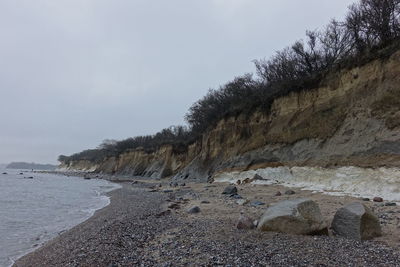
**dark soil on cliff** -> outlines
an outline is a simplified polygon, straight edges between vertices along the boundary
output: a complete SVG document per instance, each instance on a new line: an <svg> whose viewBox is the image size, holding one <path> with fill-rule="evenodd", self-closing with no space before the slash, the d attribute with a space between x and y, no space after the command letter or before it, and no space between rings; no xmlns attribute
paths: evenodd
<svg viewBox="0 0 400 267"><path fill-rule="evenodd" d="M133 185L125 183L123 188L110 193L112 201L110 205L99 211L90 219L56 238L34 252L18 260L14 266L218 266L385 266L398 266L400 255L397 250L376 242L357 242L344 239L328 237L295 236L272 233L262 233L256 230L236 230L234 222L207 215L206 208L197 214L186 214L186 208L196 203L195 199L200 199L199 192L189 187L180 187L164 191L165 187L140 182ZM203 205L214 205L204 200ZM171 208L167 209L168 204Z"/></svg>

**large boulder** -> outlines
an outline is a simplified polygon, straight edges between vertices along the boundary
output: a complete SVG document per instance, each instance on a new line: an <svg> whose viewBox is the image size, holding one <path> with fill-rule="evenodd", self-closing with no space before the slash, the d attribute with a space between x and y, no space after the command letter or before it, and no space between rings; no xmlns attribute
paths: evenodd
<svg viewBox="0 0 400 267"><path fill-rule="evenodd" d="M311 200L303 198L303 199L286 200L278 203L268 208L259 221L258 225L258 229L262 231L269 231L293 234L308 234L312 235L323 234L328 234L328 230L319 208L318 204Z"/></svg>
<svg viewBox="0 0 400 267"><path fill-rule="evenodd" d="M366 240L371 239L375 237L381 236L382 232L378 217L366 206L362 203L354 202L343 207L338 210L335 215L332 224L333 233L336 235L341 236L352 239L361 240Z"/></svg>

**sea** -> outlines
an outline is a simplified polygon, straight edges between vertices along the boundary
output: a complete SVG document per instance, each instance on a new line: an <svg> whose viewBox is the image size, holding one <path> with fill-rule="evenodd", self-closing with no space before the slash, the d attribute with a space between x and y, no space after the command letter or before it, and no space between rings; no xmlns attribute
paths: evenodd
<svg viewBox="0 0 400 267"><path fill-rule="evenodd" d="M87 180L78 177L39 173L22 170L0 169L0 267L10 267L16 259L38 248L46 242L67 230L81 223L91 217L95 211L108 205L110 201L106 193L121 187L106 180L94 179Z"/></svg>

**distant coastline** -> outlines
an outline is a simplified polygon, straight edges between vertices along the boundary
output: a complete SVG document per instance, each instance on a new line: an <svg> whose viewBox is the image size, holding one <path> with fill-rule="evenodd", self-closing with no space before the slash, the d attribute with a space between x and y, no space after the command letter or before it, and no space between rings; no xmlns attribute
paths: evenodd
<svg viewBox="0 0 400 267"><path fill-rule="evenodd" d="M25 162L13 162L7 165L6 166L7 169L24 169L43 170L48 170L52 171L56 169L57 167L56 165L46 164L29 163Z"/></svg>

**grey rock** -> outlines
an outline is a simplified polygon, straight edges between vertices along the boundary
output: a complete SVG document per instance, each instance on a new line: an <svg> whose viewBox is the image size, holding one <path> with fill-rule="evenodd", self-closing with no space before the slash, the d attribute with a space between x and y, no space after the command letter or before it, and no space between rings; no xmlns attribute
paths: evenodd
<svg viewBox="0 0 400 267"><path fill-rule="evenodd" d="M277 196L281 196L283 194L279 191L274 195Z"/></svg>
<svg viewBox="0 0 400 267"><path fill-rule="evenodd" d="M394 206L398 205L394 202L389 202L385 203L385 206Z"/></svg>
<svg viewBox="0 0 400 267"><path fill-rule="evenodd" d="M295 193L296 192L292 190L288 190L284 193L287 195L294 195Z"/></svg>
<svg viewBox="0 0 400 267"><path fill-rule="evenodd" d="M362 198L363 201L370 201L370 198Z"/></svg>
<svg viewBox="0 0 400 267"><path fill-rule="evenodd" d="M254 207L258 206L262 206L266 204L263 202L257 201L253 201L249 204L252 206L256 206Z"/></svg>
<svg viewBox="0 0 400 267"><path fill-rule="evenodd" d="M195 214L200 212L201 211L199 207L198 206L194 206L190 208L186 211L190 214Z"/></svg>
<svg viewBox="0 0 400 267"><path fill-rule="evenodd" d="M354 202L347 205L341 208L337 211L335 215L332 223L332 227L334 234L340 236L351 239L360 240L366 240L371 239L375 237L381 236L382 232L378 217L366 206L363 204L358 202Z"/></svg>
<svg viewBox="0 0 400 267"><path fill-rule="evenodd" d="M174 191L172 190L163 190L164 193L172 193Z"/></svg>
<svg viewBox="0 0 400 267"><path fill-rule="evenodd" d="M237 194L233 194L229 197L236 199L242 199L243 197Z"/></svg>
<svg viewBox="0 0 400 267"><path fill-rule="evenodd" d="M156 215L156 217L160 217L170 215L171 214L171 210L165 210L167 211L163 211Z"/></svg>
<svg viewBox="0 0 400 267"><path fill-rule="evenodd" d="M170 203L172 204L168 205L168 208L171 209L180 209L180 205L177 203Z"/></svg>
<svg viewBox="0 0 400 267"><path fill-rule="evenodd" d="M247 216L242 214L239 218L237 225L237 229L254 229L255 227L253 219Z"/></svg>
<svg viewBox="0 0 400 267"><path fill-rule="evenodd" d="M237 190L236 186L230 185L231 186L227 186L222 193L223 194L232 195L237 194L238 191Z"/></svg>
<svg viewBox="0 0 400 267"><path fill-rule="evenodd" d="M210 201L204 200L200 202L202 203L200 204L210 204Z"/></svg>
<svg viewBox="0 0 400 267"><path fill-rule="evenodd" d="M236 201L237 204L242 206L250 202L248 201L250 200L244 199L240 199Z"/></svg>
<svg viewBox="0 0 400 267"><path fill-rule="evenodd" d="M265 179L261 176L259 174L255 174L253 178L254 181L259 180L267 180Z"/></svg>
<svg viewBox="0 0 400 267"><path fill-rule="evenodd" d="M171 182L170 185L172 187L177 187L178 185L178 183L176 182Z"/></svg>
<svg viewBox="0 0 400 267"><path fill-rule="evenodd" d="M327 226L323 218L317 203L309 199L303 199L298 199L282 201L268 208L264 214L260 219L258 225L258 229L262 231L269 231L293 234L328 234Z"/></svg>

